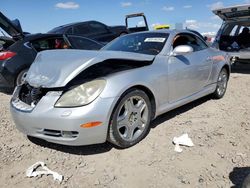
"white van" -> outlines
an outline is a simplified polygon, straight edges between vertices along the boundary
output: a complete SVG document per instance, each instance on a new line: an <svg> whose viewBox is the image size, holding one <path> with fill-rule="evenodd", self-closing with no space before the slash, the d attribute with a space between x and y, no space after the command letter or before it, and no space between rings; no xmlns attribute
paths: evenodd
<svg viewBox="0 0 250 188"><path fill-rule="evenodd" d="M250 4L245 4L247 5L241 5L224 8L213 10L213 13L220 17L223 21L223 23L217 34L214 42L212 46L219 49L227 52L231 56L232 62L233 63L238 61L239 62L246 62L250 63L250 32L249 34L250 26Z"/></svg>

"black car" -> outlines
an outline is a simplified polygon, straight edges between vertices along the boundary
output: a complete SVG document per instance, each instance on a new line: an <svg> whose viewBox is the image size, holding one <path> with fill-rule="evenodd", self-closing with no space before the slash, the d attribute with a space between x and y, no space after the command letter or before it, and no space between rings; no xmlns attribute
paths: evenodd
<svg viewBox="0 0 250 188"><path fill-rule="evenodd" d="M38 52L45 50L58 49L73 49L94 50L98 50L103 47L103 45L91 39L86 38L81 36L72 35L56 34L27 34L23 34L21 27L14 24L0 12L0 27L7 33L11 36L15 42L5 50L0 52L0 88L6 88L13 89L17 85L21 84L23 81L30 66L34 60Z"/></svg>
<svg viewBox="0 0 250 188"><path fill-rule="evenodd" d="M14 44L15 41L11 38L9 37L4 36L0 36L0 51L7 49L7 48L13 44Z"/></svg>
<svg viewBox="0 0 250 188"><path fill-rule="evenodd" d="M88 21L84 22L78 22L60 26L55 28L48 32L48 33L67 34L71 34L78 35L93 39L94 40L100 42L105 43L109 42L117 37L128 33L126 26L108 26L100 22L96 21Z"/></svg>

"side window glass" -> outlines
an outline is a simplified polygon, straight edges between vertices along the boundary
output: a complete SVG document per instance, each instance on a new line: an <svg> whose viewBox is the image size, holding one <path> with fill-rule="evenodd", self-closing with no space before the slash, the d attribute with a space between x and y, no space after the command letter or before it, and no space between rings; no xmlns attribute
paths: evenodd
<svg viewBox="0 0 250 188"><path fill-rule="evenodd" d="M51 38L47 39L37 40L32 42L32 46L34 47L37 52L43 51L43 50L60 49L65 49L69 48L69 47L66 42L65 42L63 38Z"/></svg>
<svg viewBox="0 0 250 188"><path fill-rule="evenodd" d="M196 36L195 35L197 47L197 50L203 50L207 48L208 48L207 44L198 37Z"/></svg>
<svg viewBox="0 0 250 188"><path fill-rule="evenodd" d="M250 31L250 27L245 26L241 26L239 30L239 34L242 33L242 32L244 28L248 28Z"/></svg>
<svg viewBox="0 0 250 188"><path fill-rule="evenodd" d="M91 40L85 38L79 37L75 37L72 36L68 37L68 39L72 46L77 49L88 50L98 50L103 47L102 46L102 45Z"/></svg>
<svg viewBox="0 0 250 188"><path fill-rule="evenodd" d="M174 48L180 45L187 45L191 46L194 50L195 51L199 51L207 48L208 47L205 42L204 42L198 37L194 35L190 34L181 34L179 35L178 35L174 38L173 43L173 48Z"/></svg>
<svg viewBox="0 0 250 188"><path fill-rule="evenodd" d="M74 34L85 35L91 34L89 33L91 32L87 24L80 24L82 25L78 25L74 27Z"/></svg>
<svg viewBox="0 0 250 188"><path fill-rule="evenodd" d="M103 33L107 32L106 26L97 22L90 22L89 25L92 33Z"/></svg>
<svg viewBox="0 0 250 188"><path fill-rule="evenodd" d="M235 36L236 34L236 30L237 32L238 25L235 25L232 29L230 33L230 36Z"/></svg>
<svg viewBox="0 0 250 188"><path fill-rule="evenodd" d="M183 35L179 34L181 35L176 35L173 41L173 48L176 48L177 46L184 45L188 45L188 43L189 41L187 36L185 35Z"/></svg>
<svg viewBox="0 0 250 188"><path fill-rule="evenodd" d="M71 26L66 32L66 34L73 34L73 28Z"/></svg>

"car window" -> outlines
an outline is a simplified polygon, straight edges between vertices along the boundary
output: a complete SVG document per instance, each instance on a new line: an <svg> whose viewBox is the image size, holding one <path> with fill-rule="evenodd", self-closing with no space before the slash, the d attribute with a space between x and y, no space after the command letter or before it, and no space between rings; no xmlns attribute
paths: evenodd
<svg viewBox="0 0 250 188"><path fill-rule="evenodd" d="M91 22L90 21L89 26L91 33L106 33L107 31L107 29L105 25L97 22Z"/></svg>
<svg viewBox="0 0 250 188"><path fill-rule="evenodd" d="M32 45L36 50L38 52L45 50L56 49L65 49L69 48L68 44L65 42L63 38L45 38L47 39L43 39L32 41Z"/></svg>
<svg viewBox="0 0 250 188"><path fill-rule="evenodd" d="M244 28L248 28L250 31L250 27L246 26L241 26L239 30L239 34L242 33L242 32Z"/></svg>
<svg viewBox="0 0 250 188"><path fill-rule="evenodd" d="M73 28L71 27L67 29L65 33L68 34L73 34Z"/></svg>
<svg viewBox="0 0 250 188"><path fill-rule="evenodd" d="M137 33L133 34L125 35L116 39L104 47L103 50L116 51L121 51L139 53L151 55L155 55L159 54L162 50L168 38L169 34L167 33L162 33L151 32L147 33Z"/></svg>
<svg viewBox="0 0 250 188"><path fill-rule="evenodd" d="M68 39L70 43L73 47L77 49L90 50L98 50L102 48L103 46L100 44L92 40L90 40L86 38L74 36L69 36Z"/></svg>
<svg viewBox="0 0 250 188"><path fill-rule="evenodd" d="M85 35L91 34L89 33L91 32L88 26L88 24L84 23L85 24L80 24L75 26L73 30L74 30L74 34Z"/></svg>
<svg viewBox="0 0 250 188"><path fill-rule="evenodd" d="M182 34L180 34L176 35L173 41L173 48L174 48L180 45L188 45L192 47L194 51L198 51L208 48L207 44L199 38L199 37L192 34L186 33Z"/></svg>
<svg viewBox="0 0 250 188"><path fill-rule="evenodd" d="M57 27L47 32L50 33L61 34L65 33L65 27L61 26L59 27Z"/></svg>
<svg viewBox="0 0 250 188"><path fill-rule="evenodd" d="M238 25L235 25L232 29L230 33L230 36L235 36L236 34L236 30L237 32Z"/></svg>

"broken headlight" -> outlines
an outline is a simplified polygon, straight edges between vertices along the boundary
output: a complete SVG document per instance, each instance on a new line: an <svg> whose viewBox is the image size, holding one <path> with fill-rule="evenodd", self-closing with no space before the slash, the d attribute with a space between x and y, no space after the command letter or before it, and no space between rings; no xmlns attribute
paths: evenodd
<svg viewBox="0 0 250 188"><path fill-rule="evenodd" d="M86 105L92 102L93 101L100 95L104 88L106 84L106 81L104 80L92 80L94 81L87 82L83 84L78 86L73 89L66 92L61 96L57 102L56 101L55 107L74 107Z"/></svg>

